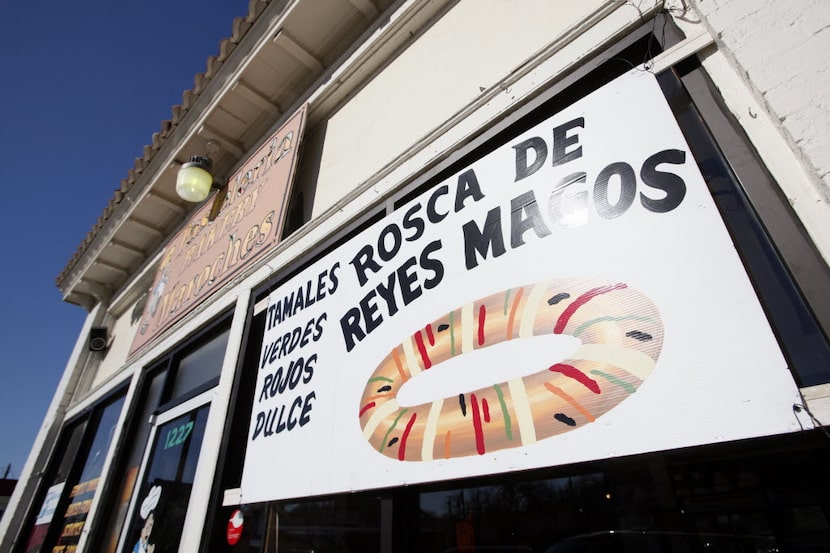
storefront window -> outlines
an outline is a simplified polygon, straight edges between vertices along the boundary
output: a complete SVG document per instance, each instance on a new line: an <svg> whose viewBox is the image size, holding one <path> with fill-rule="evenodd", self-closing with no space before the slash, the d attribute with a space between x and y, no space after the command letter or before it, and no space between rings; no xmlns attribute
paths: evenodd
<svg viewBox="0 0 830 553"><path fill-rule="evenodd" d="M57 450L64 450L62 459L50 486L46 490L45 496L40 510L36 517L24 551L31 553L38 551L51 551L58 553L73 551L86 527L87 516L96 497L105 460L112 444L125 397L123 391L113 399L95 408L72 427L63 443Z"/></svg>
<svg viewBox="0 0 830 553"><path fill-rule="evenodd" d="M106 528L103 540L99 550L103 553L112 553L116 550L119 535L125 519L132 491L136 481L142 458L152 427L148 422L152 414L159 402L166 374L162 372L151 377L147 387L147 399L135 420L138 424L136 438L130 446L125 468L122 472L121 478L116 488L117 494L111 512L111 516L106 517Z"/></svg>
<svg viewBox="0 0 830 553"><path fill-rule="evenodd" d="M384 535L389 536L389 532L381 530L391 522L391 517L384 515L384 499L374 494L352 494L329 498L292 502L275 502L224 508L217 522L221 529L209 545L208 551L214 552L257 553L310 553L314 552L341 553L379 553L384 550Z"/></svg>
<svg viewBox="0 0 830 553"><path fill-rule="evenodd" d="M154 551L158 553L177 551L190 496L209 409L209 405L205 405L158 426L151 456L141 483L127 541L123 551Z"/></svg>
<svg viewBox="0 0 830 553"><path fill-rule="evenodd" d="M184 355L179 361L171 392L171 398L180 397L192 391L211 379L220 375L229 334L229 330L225 330L205 343L200 345L197 349Z"/></svg>
<svg viewBox="0 0 830 553"><path fill-rule="evenodd" d="M61 445L64 453L56 473L47 489L31 530L24 551L28 553L40 552L52 520L56 519L55 514L64 490L69 473L81 442L86 424L86 420L78 423L68 430L68 434Z"/></svg>
<svg viewBox="0 0 830 553"><path fill-rule="evenodd" d="M421 494L419 499L421 527L420 532L420 550L425 553L473 552L479 549L496 553L526 553L545 550L551 542L578 532L588 532L603 528L612 528L613 512L608 485L603 474L591 474L564 478L530 481L457 489Z"/></svg>
<svg viewBox="0 0 830 553"><path fill-rule="evenodd" d="M215 381L220 373L228 338L228 327L226 319L215 325L204 334L194 340L184 344L156 363L145 374L134 413L130 418L129 427L125 432L128 437L125 454L116 470L119 476L109 500L109 508L112 515L98 521L99 528L93 530L90 542L92 550L113 553L118 549L118 541L124 528L128 510L144 455L154 426L153 419L161 410L175 406ZM198 455L198 443L194 451L191 455Z"/></svg>
<svg viewBox="0 0 830 553"><path fill-rule="evenodd" d="M310 553L315 552L342 553L377 553L381 552L380 511L380 502L377 498L358 495L347 495L332 499L294 503L281 503L276 508L279 531L278 551L285 553Z"/></svg>
<svg viewBox="0 0 830 553"><path fill-rule="evenodd" d="M223 531L209 546L210 552L269 553L664 553L811 553L826 550L830 537L830 482L823 469L830 460L830 451L820 433L764 438L741 445L725 444L490 477L473 482L466 480L435 485L406 487L380 492L342 494L301 501L275 502L225 508L217 524ZM245 523L232 545L226 538L230 515L240 509Z"/></svg>
<svg viewBox="0 0 830 553"><path fill-rule="evenodd" d="M79 479L72 487L69 494L69 504L63 512L62 528L54 549L55 553L73 550L73 546L77 545L86 522L87 516L97 492L104 462L113 440L118 421L124 402L124 394L103 409L93 440Z"/></svg>

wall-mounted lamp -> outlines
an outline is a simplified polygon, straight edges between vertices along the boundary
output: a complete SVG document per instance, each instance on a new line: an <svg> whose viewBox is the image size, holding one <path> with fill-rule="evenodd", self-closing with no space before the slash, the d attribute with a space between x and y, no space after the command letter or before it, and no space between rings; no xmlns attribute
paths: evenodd
<svg viewBox="0 0 830 553"><path fill-rule="evenodd" d="M176 184L176 192L183 199L190 202L202 202L207 198L211 190L215 187L213 177L210 171L212 164L210 157L204 156L192 156L188 162L182 164L177 175Z"/></svg>

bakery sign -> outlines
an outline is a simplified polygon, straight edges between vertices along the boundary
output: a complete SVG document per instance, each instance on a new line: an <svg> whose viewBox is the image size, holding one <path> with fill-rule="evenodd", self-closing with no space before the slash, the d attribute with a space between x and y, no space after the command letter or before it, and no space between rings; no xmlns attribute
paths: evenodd
<svg viewBox="0 0 830 553"><path fill-rule="evenodd" d="M130 352L134 353L193 309L247 265L277 244L280 239L297 159L297 150L304 128L306 109L304 105L229 179L227 189L219 192L224 195L218 214L210 218L215 202L208 202L198 210L189 222L167 245L150 291Z"/></svg>
<svg viewBox="0 0 830 553"><path fill-rule="evenodd" d="M653 74L635 71L615 80L447 178L325 256L270 294L241 485L242 502L248 503L529 469L799 430L791 409L799 394L752 287L695 162Z"/></svg>

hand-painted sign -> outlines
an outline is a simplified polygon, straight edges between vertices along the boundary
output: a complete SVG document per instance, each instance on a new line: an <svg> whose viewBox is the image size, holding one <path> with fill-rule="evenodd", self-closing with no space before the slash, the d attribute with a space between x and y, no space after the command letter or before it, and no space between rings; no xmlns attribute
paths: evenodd
<svg viewBox="0 0 830 553"><path fill-rule="evenodd" d="M253 260L280 242L287 203L290 196L297 156L297 150L304 128L306 110L305 105L287 121L230 179L220 211L212 221L209 215L213 206L211 201L198 210L189 223L167 245L150 292L130 353L135 352L190 311Z"/></svg>
<svg viewBox="0 0 830 553"><path fill-rule="evenodd" d="M241 488L244 503L439 480L541 467L797 430L791 410L797 390L724 225L653 74L634 71L610 83L446 179L324 257L270 294Z"/></svg>

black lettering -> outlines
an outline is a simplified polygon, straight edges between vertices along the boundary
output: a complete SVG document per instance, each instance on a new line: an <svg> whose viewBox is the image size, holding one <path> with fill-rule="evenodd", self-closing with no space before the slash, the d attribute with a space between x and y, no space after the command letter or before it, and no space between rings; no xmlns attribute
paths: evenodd
<svg viewBox="0 0 830 553"><path fill-rule="evenodd" d="M285 405L281 405L279 408L279 415L277 420L277 424L276 429L273 431L278 434L282 432L286 428L286 424L283 420L285 413Z"/></svg>
<svg viewBox="0 0 830 553"><path fill-rule="evenodd" d="M277 302L268 306L268 316L267 331L277 324L281 322L281 313L280 311L281 303Z"/></svg>
<svg viewBox="0 0 830 553"><path fill-rule="evenodd" d="M297 291L295 298L295 302L293 308L294 313L299 313L305 306L305 302L303 290L302 286L300 286Z"/></svg>
<svg viewBox="0 0 830 553"><path fill-rule="evenodd" d="M284 393L286 389L288 384L288 380L287 375L284 375L284 367L281 366L274 372L271 386L269 390L270 397L274 397L276 395Z"/></svg>
<svg viewBox="0 0 830 553"><path fill-rule="evenodd" d="M297 396L293 401L289 413L287 423L287 430L290 431L295 427L297 423L297 419L293 416L295 408L303 405L303 400L302 396Z"/></svg>
<svg viewBox="0 0 830 553"><path fill-rule="evenodd" d="M478 264L476 252L481 255L482 259L486 259L488 251L492 250L494 257L498 257L506 253L501 225L500 207L495 207L488 212L481 231L473 220L468 222L462 226L463 231L465 251L465 265L468 270L475 268Z"/></svg>
<svg viewBox="0 0 830 553"><path fill-rule="evenodd" d="M315 325L315 330L312 336L313 341L315 342L319 340L322 334L323 330L322 324L327 318L327 313L322 313L317 319Z"/></svg>
<svg viewBox="0 0 830 553"><path fill-rule="evenodd" d="M332 266L329 272L329 276L330 286L328 290L329 295L333 294L337 289L339 282L336 271L340 268L340 262L335 262Z"/></svg>
<svg viewBox="0 0 830 553"><path fill-rule="evenodd" d="M439 197L447 195L449 193L449 189L448 185L442 185L434 191L427 202L427 206L426 208L428 220L433 224L442 221L447 216L449 212L440 213L436 211L435 206L436 202Z"/></svg>
<svg viewBox="0 0 830 553"><path fill-rule="evenodd" d="M469 169L458 176L457 189L455 203L455 212L459 212L464 207L464 203L468 197L472 197L477 202L485 197L481 191L477 178L473 169Z"/></svg>
<svg viewBox="0 0 830 553"><path fill-rule="evenodd" d="M404 262L397 270L399 285L401 289L401 294L404 304L407 305L422 295L422 290L417 284L417 272L409 272L409 269L413 267L417 262L416 257L411 257Z"/></svg>
<svg viewBox="0 0 830 553"><path fill-rule="evenodd" d="M256 422L254 431L251 440L254 441L260 435L263 430L266 418L265 413L260 411L256 416Z"/></svg>
<svg viewBox="0 0 830 553"><path fill-rule="evenodd" d="M318 357L316 353L313 353L305 363L303 379L303 384L308 384L313 376L314 365L316 362Z"/></svg>
<svg viewBox="0 0 830 553"><path fill-rule="evenodd" d="M430 243L425 247L420 256L420 266L426 270L431 271L434 275L424 281L424 288L429 290L437 286L443 278L444 274L444 267L440 260L430 257L430 254L441 249L442 245L441 240L437 240Z"/></svg>
<svg viewBox="0 0 830 553"><path fill-rule="evenodd" d="M663 213L671 211L680 205L685 197L686 191L686 185L682 178L676 174L657 170L657 166L663 163L681 165L685 163L686 155L684 151L675 149L669 149L654 154L646 159L641 169L640 175L644 184L665 192L665 197L661 199L648 198L643 192L639 193L641 204L650 211L658 213Z"/></svg>
<svg viewBox="0 0 830 553"><path fill-rule="evenodd" d="M293 333L289 332L284 334L281 338L281 346L279 349L278 358L284 357L289 350L288 349L290 345L291 334Z"/></svg>
<svg viewBox="0 0 830 553"><path fill-rule="evenodd" d="M512 147L516 151L515 164L516 175L514 181L515 183L531 175L540 169L543 165L547 157L548 151L545 141L540 137L532 137ZM528 151L532 149L534 153L533 163L528 165Z"/></svg>
<svg viewBox="0 0 830 553"><path fill-rule="evenodd" d="M300 427L302 427L310 421L310 412L312 408L311 400L316 399L316 395L314 391L313 391L306 395L305 399L299 420Z"/></svg>
<svg viewBox="0 0 830 553"><path fill-rule="evenodd" d="M355 340L362 341L366 335L360 325L361 317L361 310L355 307L351 307L340 319L341 330L345 341L347 353L355 347Z"/></svg>
<svg viewBox="0 0 830 553"><path fill-rule="evenodd" d="M289 295L285 296L283 300L282 312L283 316L283 320L288 318L292 316L293 314L294 296L295 292L293 290Z"/></svg>
<svg viewBox="0 0 830 553"><path fill-rule="evenodd" d="M268 360L268 364L274 363L279 357L280 344L282 341L283 337L278 337L272 344L270 355Z"/></svg>
<svg viewBox="0 0 830 553"><path fill-rule="evenodd" d="M386 262L390 261L398 252L402 244L402 235L400 230L396 224L389 224L381 230L378 240L378 253L380 258ZM387 236L391 235L392 239L392 247L387 249Z"/></svg>
<svg viewBox="0 0 830 553"><path fill-rule="evenodd" d="M625 213L634 201L636 193L636 177L633 169L625 162L615 162L604 168L597 177L594 188L594 204L600 216L606 219L612 219ZM618 176L620 184L620 193L618 201L613 205L610 200L608 186L610 179L614 176Z"/></svg>
<svg viewBox="0 0 830 553"><path fill-rule="evenodd" d="M550 235L551 231L547 227L544 222L536 201L535 195L532 190L515 197L511 201L511 247L515 248L524 244L524 233L532 229L539 238ZM523 217L523 213L527 213L527 217Z"/></svg>
<svg viewBox="0 0 830 553"><path fill-rule="evenodd" d="M268 358L273 355L272 353L275 347L275 341L270 342L264 349L260 366L260 369L264 368L266 364L272 361Z"/></svg>
<svg viewBox="0 0 830 553"><path fill-rule="evenodd" d="M316 300L312 293L312 281L308 280L306 284L305 297L305 306L310 306L314 304Z"/></svg>
<svg viewBox="0 0 830 553"><path fill-rule="evenodd" d="M368 280L365 271L370 270L375 273L381 270L381 266L374 260L374 252L373 248L369 243L360 250L350 262L354 268L360 285L361 286L365 285Z"/></svg>
<svg viewBox="0 0 830 553"><path fill-rule="evenodd" d="M558 166L581 157L583 147L579 146L568 151L567 148L579 143L579 137L577 133L568 136L568 131L577 127L584 128L584 118L580 117L558 126L553 129L553 139L552 166Z"/></svg>
<svg viewBox="0 0 830 553"><path fill-rule="evenodd" d="M316 293L315 299L320 300L324 298L326 294L325 291L325 287L326 281L327 271L324 271L318 275Z"/></svg>
<svg viewBox="0 0 830 553"><path fill-rule="evenodd" d="M366 334L370 333L379 326L383 319L383 318L378 312L377 302L373 301L376 296L376 290L371 290L359 303L365 324Z"/></svg>
<svg viewBox="0 0 830 553"><path fill-rule="evenodd" d="M306 323L304 330L302 334L302 338L300 341L300 347L304 347L308 344L315 322L313 318Z"/></svg>
<svg viewBox="0 0 830 553"><path fill-rule="evenodd" d="M379 283L376 289L381 298L387 303L387 310L390 316L393 316L398 310L394 293L395 289L396 273L393 272L388 275L386 286L384 283Z"/></svg>
<svg viewBox="0 0 830 553"><path fill-rule="evenodd" d="M291 362L289 368L289 372L286 378L288 385L288 389L293 390L299 383L303 374L304 361L303 357L300 357L296 360Z"/></svg>
<svg viewBox="0 0 830 553"><path fill-rule="evenodd" d="M269 398L268 391L271 385L273 378L272 374L267 374L264 378L262 390L258 400L259 403Z"/></svg>
<svg viewBox="0 0 830 553"><path fill-rule="evenodd" d="M419 217L415 217L415 215L422 207L420 203L418 203L413 206L405 213L402 224L403 228L407 230L413 230L413 233L405 238L406 241L414 241L418 239L422 236L425 229L425 224L423 218Z"/></svg>

